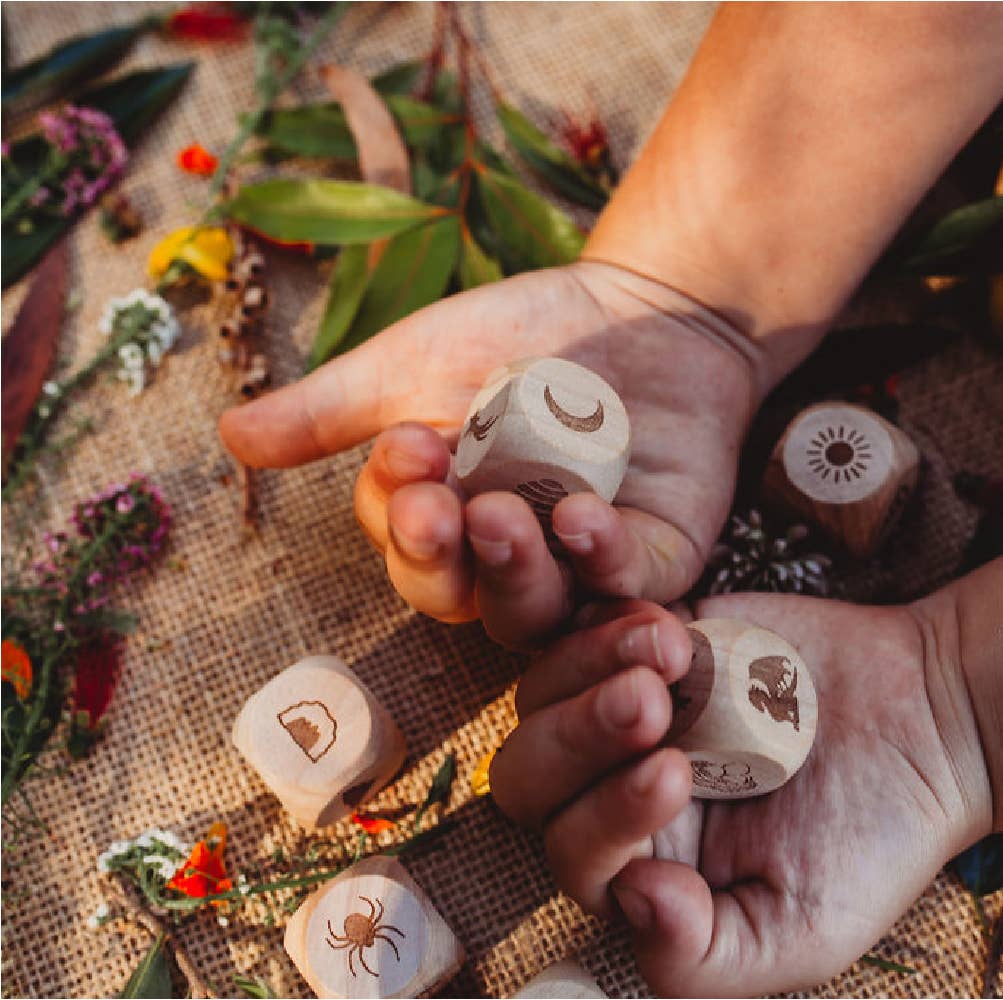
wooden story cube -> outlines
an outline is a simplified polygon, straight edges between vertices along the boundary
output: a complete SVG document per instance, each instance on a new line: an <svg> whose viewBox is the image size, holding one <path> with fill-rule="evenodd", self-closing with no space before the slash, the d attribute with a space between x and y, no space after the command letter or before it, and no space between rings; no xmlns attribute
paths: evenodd
<svg viewBox="0 0 1003 1000"><path fill-rule="evenodd" d="M406 753L404 738L392 718L346 664L334 656L312 656L284 670L248 699L235 721L232 737L234 744L296 820L308 828L328 825L346 816L383 787L400 768Z"/></svg>
<svg viewBox="0 0 1003 1000"><path fill-rule="evenodd" d="M690 671L671 687L675 715L666 741L685 751L693 770L693 797L712 799L745 798L764 794L781 786L795 774L807 758L815 736L817 720L817 698L811 676L797 650L783 638L769 630L731 619L696 620L689 627L694 650Z"/></svg>
<svg viewBox="0 0 1003 1000"><path fill-rule="evenodd" d="M607 997L590 975L574 960L566 959L552 964L523 986L514 996L514 1000L573 1000L589 1000Z"/></svg>
<svg viewBox="0 0 1003 1000"><path fill-rule="evenodd" d="M824 403L809 407L795 418L775 448L767 467L763 485L764 503L806 519L837 540L856 558L868 558L877 551L905 506L919 475L919 451L903 431L868 409L844 403Z"/></svg>
<svg viewBox="0 0 1003 1000"><path fill-rule="evenodd" d="M386 856L375 856L360 861L309 897L289 920L283 943L294 964L318 997L357 998L419 997L434 991L456 974L465 960L464 949L424 893L399 862Z"/></svg>
<svg viewBox="0 0 1003 1000"><path fill-rule="evenodd" d="M472 403L456 451L456 473L464 489L470 496L489 491L511 491L523 497L547 527L552 509L559 500L573 492L592 491L612 502L623 480L629 459L630 431L626 410L612 387L596 373L561 358L533 358L511 364L492 373Z"/></svg>

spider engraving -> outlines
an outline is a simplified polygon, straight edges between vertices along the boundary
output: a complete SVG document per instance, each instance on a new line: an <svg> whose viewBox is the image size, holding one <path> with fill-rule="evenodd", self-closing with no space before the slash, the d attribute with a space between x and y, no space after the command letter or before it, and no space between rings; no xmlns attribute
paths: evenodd
<svg viewBox="0 0 1003 1000"><path fill-rule="evenodd" d="M362 966L372 977L378 977L378 973L373 971L366 962L363 950L374 946L377 939L389 943L399 964L400 956L396 943L382 931L391 931L399 934L402 939L406 939L406 934L398 928L382 923L385 908L378 897L375 902L366 896L358 897L369 905L370 911L368 916L362 913L351 913L345 918L343 926L344 934L339 935L335 933L330 920L326 921L330 937L325 939L325 943L334 950L348 949L348 967L353 977L357 977L352 959L357 955Z"/></svg>

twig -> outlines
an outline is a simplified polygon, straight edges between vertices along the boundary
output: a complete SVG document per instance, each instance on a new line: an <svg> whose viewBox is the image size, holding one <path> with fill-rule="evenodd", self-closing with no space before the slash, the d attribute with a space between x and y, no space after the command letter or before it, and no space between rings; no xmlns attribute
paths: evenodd
<svg viewBox="0 0 1003 1000"><path fill-rule="evenodd" d="M145 906L139 896L138 890L124 879L118 877L115 881L126 916L142 926L155 937L162 936L172 949L174 960L188 984L188 995L195 1000L212 1000L215 996L208 983L204 980L185 949L172 935L171 929Z"/></svg>

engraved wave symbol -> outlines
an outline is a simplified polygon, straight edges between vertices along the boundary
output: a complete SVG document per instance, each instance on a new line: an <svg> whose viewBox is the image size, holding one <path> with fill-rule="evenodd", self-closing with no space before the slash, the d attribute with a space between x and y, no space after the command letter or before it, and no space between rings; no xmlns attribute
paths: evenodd
<svg viewBox="0 0 1003 1000"><path fill-rule="evenodd" d="M604 422L604 409L601 400L597 400L596 410L590 415L585 417L580 417L569 413L558 404L553 395L549 385L546 385L544 395L546 405L555 418L563 425L572 430L585 433L595 432L601 428Z"/></svg>
<svg viewBox="0 0 1003 1000"><path fill-rule="evenodd" d="M562 499L569 494L560 482L550 479L542 479L522 483L515 487L514 492L523 498L530 506L538 518L545 519L549 518L554 506Z"/></svg>
<svg viewBox="0 0 1003 1000"><path fill-rule="evenodd" d="M465 432L465 436L473 436L476 441L483 441L499 417L499 413L492 417L485 423L481 424L479 421L480 413L476 412L471 417Z"/></svg>

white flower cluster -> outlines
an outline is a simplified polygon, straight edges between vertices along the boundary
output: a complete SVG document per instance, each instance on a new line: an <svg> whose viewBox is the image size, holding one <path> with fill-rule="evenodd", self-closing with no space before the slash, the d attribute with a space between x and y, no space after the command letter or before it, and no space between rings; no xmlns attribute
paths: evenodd
<svg viewBox="0 0 1003 1000"><path fill-rule="evenodd" d="M98 906L93 914L87 919L86 923L87 929L96 930L109 920L111 915L109 906L105 901L98 905Z"/></svg>
<svg viewBox="0 0 1003 1000"><path fill-rule="evenodd" d="M63 392L62 386L58 382L52 381L46 381L42 387L42 399L38 405L38 413L40 417L47 418L51 413L51 408L52 404Z"/></svg>
<svg viewBox="0 0 1003 1000"><path fill-rule="evenodd" d="M152 828L131 841L115 841L98 858L98 870L105 874L120 866L124 860L151 868L166 881L172 878L182 860L188 856L190 850L173 832Z"/></svg>
<svg viewBox="0 0 1003 1000"><path fill-rule="evenodd" d="M132 337L117 351L122 364L117 377L129 383L129 394L133 396L141 392L146 385L145 368L147 360L154 368L158 366L163 356L175 343L179 335L180 327L171 307L164 299L141 288L137 288L124 297L111 299L106 305L99 322L99 331L106 335L129 333Z"/></svg>

